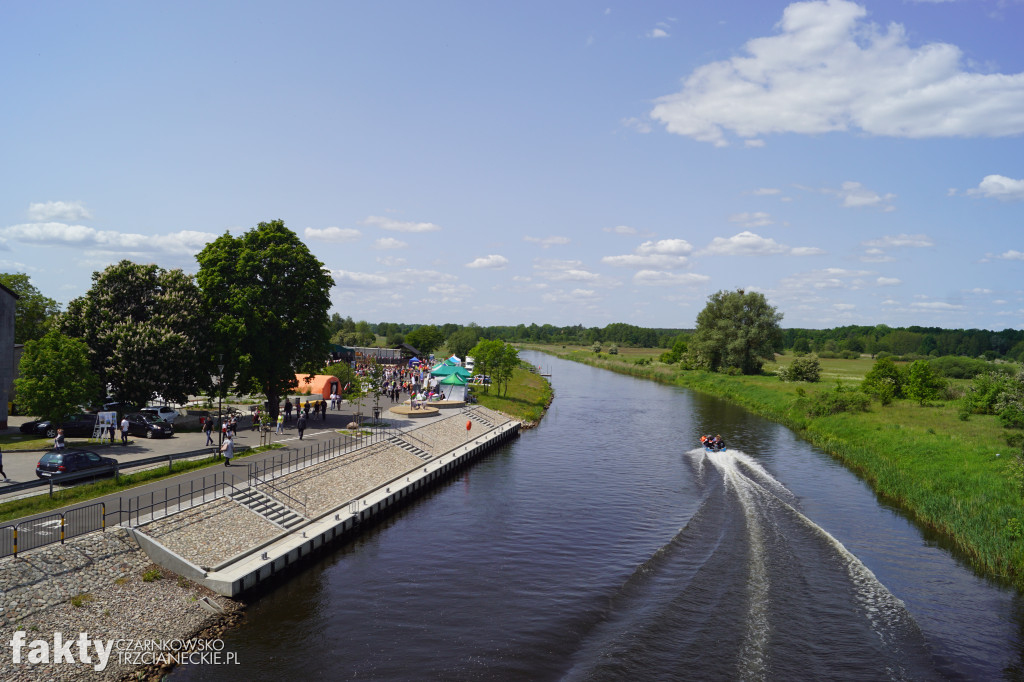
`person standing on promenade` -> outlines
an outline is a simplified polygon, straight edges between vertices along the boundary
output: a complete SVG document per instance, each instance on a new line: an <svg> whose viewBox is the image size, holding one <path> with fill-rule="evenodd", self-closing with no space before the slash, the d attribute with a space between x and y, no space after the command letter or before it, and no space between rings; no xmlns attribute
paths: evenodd
<svg viewBox="0 0 1024 682"><path fill-rule="evenodd" d="M284 404L284 410L285 420L288 422L291 422L292 404L290 399L286 398Z"/></svg>
<svg viewBox="0 0 1024 682"><path fill-rule="evenodd" d="M64 449L66 445L65 440L64 432L62 428L59 428L56 435L54 439L54 449L59 451Z"/></svg>
<svg viewBox="0 0 1024 682"><path fill-rule="evenodd" d="M115 443L115 433L116 429L115 420L111 418L107 427L109 432L110 439L110 443L113 444Z"/></svg>
<svg viewBox="0 0 1024 682"><path fill-rule="evenodd" d="M307 420L304 414L300 413L297 419L296 425L299 435L299 439L302 440L304 431L306 427Z"/></svg>
<svg viewBox="0 0 1024 682"><path fill-rule="evenodd" d="M284 427L284 414L279 412L277 419L277 427L276 434L283 434L284 432L283 425Z"/></svg>
<svg viewBox="0 0 1024 682"><path fill-rule="evenodd" d="M234 449L233 438L232 434L229 433L221 448L223 454L225 459L225 466L231 466L230 462L233 456Z"/></svg>
<svg viewBox="0 0 1024 682"><path fill-rule="evenodd" d="M213 428L213 421L211 417L206 417L204 422L203 431L206 435L206 441L205 445L209 446L213 444L212 434Z"/></svg>
<svg viewBox="0 0 1024 682"><path fill-rule="evenodd" d="M9 482L10 480L4 471L3 466L3 457L2 448L0 448L0 476L2 476L4 482Z"/></svg>
<svg viewBox="0 0 1024 682"><path fill-rule="evenodd" d="M128 445L129 427L129 422L126 415L122 420L120 424L122 443L122 445L126 446Z"/></svg>

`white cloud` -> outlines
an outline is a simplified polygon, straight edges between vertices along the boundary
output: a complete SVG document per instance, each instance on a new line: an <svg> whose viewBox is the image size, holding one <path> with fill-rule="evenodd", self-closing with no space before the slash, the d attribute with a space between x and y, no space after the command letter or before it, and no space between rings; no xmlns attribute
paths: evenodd
<svg viewBox="0 0 1024 682"><path fill-rule="evenodd" d="M765 146L765 141L761 139L746 139L744 142L744 146L751 148L760 148Z"/></svg>
<svg viewBox="0 0 1024 682"><path fill-rule="evenodd" d="M625 127L633 130L639 133L646 134L650 133L652 129L649 119L643 119L634 117L622 118L620 123Z"/></svg>
<svg viewBox="0 0 1024 682"><path fill-rule="evenodd" d="M524 241L540 244L543 248L547 248L553 245L564 245L570 243L570 238L559 236L551 236L543 238L528 236L524 236Z"/></svg>
<svg viewBox="0 0 1024 682"><path fill-rule="evenodd" d="M404 248L408 246L408 243L390 237L376 239L374 243L374 248L383 250L398 249Z"/></svg>
<svg viewBox="0 0 1024 682"><path fill-rule="evenodd" d="M848 181L843 183L840 190L827 189L821 190L827 194L831 194L841 198L843 207L850 208L877 207L887 212L896 210L890 203L897 195L891 194L881 195L874 191L866 188L859 182Z"/></svg>
<svg viewBox="0 0 1024 682"><path fill-rule="evenodd" d="M862 242L862 245L876 249L892 248L897 247L908 247L921 248L934 246L933 242L927 235L921 234L901 234L894 236L885 236L880 239Z"/></svg>
<svg viewBox="0 0 1024 682"><path fill-rule="evenodd" d="M304 235L306 239L341 243L356 241L362 236L359 230L352 228L329 227L325 228L311 228L307 227L304 231Z"/></svg>
<svg viewBox="0 0 1024 682"><path fill-rule="evenodd" d="M92 218L90 211L79 201L68 202L60 201L50 201L52 202L30 203L27 214L30 220L34 222L62 221L70 221L87 220Z"/></svg>
<svg viewBox="0 0 1024 682"><path fill-rule="evenodd" d="M750 231L744 231L729 238L716 237L700 254L733 256L744 255L763 255L784 254L804 256L821 254L825 252L815 247L798 247L794 248L781 244L770 238L763 237Z"/></svg>
<svg viewBox="0 0 1024 682"><path fill-rule="evenodd" d="M656 28L649 31L646 35L650 38L666 38L670 35L664 30L660 28Z"/></svg>
<svg viewBox="0 0 1024 682"><path fill-rule="evenodd" d="M437 231L442 228L436 224L425 222L407 222L394 220L390 218L378 216L369 216L360 223L372 226L387 230L411 233L416 233Z"/></svg>
<svg viewBox="0 0 1024 682"><path fill-rule="evenodd" d="M14 225L0 230L0 237L25 244L44 246L66 246L87 250L91 248L117 251L134 256L150 255L159 253L189 256L196 254L209 242L217 238L216 234L187 230L159 235L147 235L95 229L80 225L72 225L56 222L47 222Z"/></svg>
<svg viewBox="0 0 1024 682"><path fill-rule="evenodd" d="M965 306L958 304L952 304L947 302L937 301L927 301L923 302L915 302L910 304L911 307L937 311L946 310L963 310Z"/></svg>
<svg viewBox="0 0 1024 682"><path fill-rule="evenodd" d="M996 257L1003 260L1019 260L1024 261L1024 253L1016 250L1009 250Z"/></svg>
<svg viewBox="0 0 1024 682"><path fill-rule="evenodd" d="M710 276L692 273L677 273L645 269L639 271L633 276L633 284L649 286L682 286L702 284L710 280Z"/></svg>
<svg viewBox="0 0 1024 682"><path fill-rule="evenodd" d="M766 196L777 195L781 193L781 190L776 188L761 188L753 190L752 194L756 196Z"/></svg>
<svg viewBox="0 0 1024 682"><path fill-rule="evenodd" d="M845 0L791 3L785 10L776 35L748 40L741 55L698 67L686 79L680 92L660 98L650 116L663 123L668 131L722 146L728 144L727 131L742 138L785 132L808 134L857 130L873 135L916 138L943 137L1009 136L1024 133L1024 74L975 73L964 69L960 48L940 42L911 47L903 26L894 22L883 28L865 20L866 8Z"/></svg>
<svg viewBox="0 0 1024 682"><path fill-rule="evenodd" d="M635 249L633 254L603 257L602 262L609 265L620 267L654 268L669 269L684 267L688 265L687 255L694 249L685 239L666 239L664 240L643 242Z"/></svg>
<svg viewBox="0 0 1024 682"><path fill-rule="evenodd" d="M331 273L337 286L348 286L360 288L370 288L383 287L389 284L388 277L378 274L354 272L343 270L333 270Z"/></svg>
<svg viewBox="0 0 1024 682"><path fill-rule="evenodd" d="M744 227L756 227L770 225L774 222L768 213L764 212L744 212L730 216L728 221L738 223Z"/></svg>
<svg viewBox="0 0 1024 682"><path fill-rule="evenodd" d="M618 226L601 228L606 232L623 235L632 235L637 234L638 231L634 228L629 226L623 225Z"/></svg>
<svg viewBox="0 0 1024 682"><path fill-rule="evenodd" d="M989 175L984 177L978 187L974 189L967 190L967 195L999 199L1005 201L1024 199L1024 180L1018 180L999 175Z"/></svg>
<svg viewBox="0 0 1024 682"><path fill-rule="evenodd" d="M581 261L577 260L537 259L533 267L539 276L552 281L576 281L594 283L601 281L601 276L585 269Z"/></svg>
<svg viewBox="0 0 1024 682"><path fill-rule="evenodd" d="M579 288L569 291L559 290L542 294L541 299L545 302L551 303L580 304L590 304L600 299L597 292L591 289L586 289Z"/></svg>
<svg viewBox="0 0 1024 682"><path fill-rule="evenodd" d="M880 286L893 286L901 284L903 281L897 278L885 277L881 276L877 278L876 283Z"/></svg>
<svg viewBox="0 0 1024 682"><path fill-rule="evenodd" d="M842 303L837 303L832 306L835 310L842 311L851 310L856 308L856 305L852 304Z"/></svg>
<svg viewBox="0 0 1024 682"><path fill-rule="evenodd" d="M502 269L509 263L508 259L503 256L495 254L491 254L484 257L477 258L466 264L466 267L477 269Z"/></svg>
<svg viewBox="0 0 1024 682"><path fill-rule="evenodd" d="M835 289L856 290L864 287L864 278L872 274L868 271L837 268L825 268L802 273L797 273L781 280L781 289L791 292L800 292L804 294L808 292Z"/></svg>

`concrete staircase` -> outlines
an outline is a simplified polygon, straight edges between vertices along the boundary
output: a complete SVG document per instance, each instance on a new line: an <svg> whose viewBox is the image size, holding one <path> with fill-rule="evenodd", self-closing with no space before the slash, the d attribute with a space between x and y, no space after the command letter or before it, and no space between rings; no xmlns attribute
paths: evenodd
<svg viewBox="0 0 1024 682"><path fill-rule="evenodd" d="M289 530L305 522L306 518L264 493L252 487L248 487L242 490L236 491L229 495L232 499L286 530Z"/></svg>
<svg viewBox="0 0 1024 682"><path fill-rule="evenodd" d="M478 410L473 410L469 412L469 417L474 420L479 422L491 428L495 428L497 425L493 423L488 419Z"/></svg>
<svg viewBox="0 0 1024 682"><path fill-rule="evenodd" d="M433 455L410 443L396 436L389 436L387 441L415 455L426 462L431 459Z"/></svg>

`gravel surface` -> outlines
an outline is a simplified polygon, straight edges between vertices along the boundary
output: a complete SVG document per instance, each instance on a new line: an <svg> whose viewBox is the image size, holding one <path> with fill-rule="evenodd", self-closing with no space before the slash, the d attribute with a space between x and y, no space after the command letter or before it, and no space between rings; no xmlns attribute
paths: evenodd
<svg viewBox="0 0 1024 682"><path fill-rule="evenodd" d="M4 651L0 658L0 679L6 682L26 680L118 680L146 672L146 668L121 655L131 646L139 647L139 641L190 638L213 627L215 637L217 625L238 617L242 604L213 594L206 589L155 567L122 529L75 538L67 543L25 553L15 560L0 561L0 575L4 575L4 616L11 615L8 601L27 591L40 596L19 612L18 617L5 620L0 628ZM87 649L93 664L82 663L77 639L86 632L89 640L116 640L104 671L95 671L100 659L93 648ZM72 661L56 662L53 647L56 632L64 641L77 640L70 650ZM35 640L47 641L51 649L49 663L28 661ZM19 664L14 663L10 644L15 632L23 632L26 642ZM205 596L220 605L230 615L217 617L200 607L199 600ZM161 578L144 581L145 575Z"/></svg>

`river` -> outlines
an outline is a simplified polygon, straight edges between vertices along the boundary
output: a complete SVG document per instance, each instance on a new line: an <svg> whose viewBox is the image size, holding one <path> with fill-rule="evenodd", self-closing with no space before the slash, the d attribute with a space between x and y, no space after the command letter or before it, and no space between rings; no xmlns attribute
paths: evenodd
<svg viewBox="0 0 1024 682"><path fill-rule="evenodd" d="M895 510L879 502L866 484L785 428L717 399L528 352L522 356L551 370L556 397L543 422L356 538L329 550L253 600L245 624L225 635L225 650L236 652L241 665L180 667L173 680L333 679L436 680L572 680L1017 679L1024 675L1024 601L1016 592L981 578ZM694 447L699 433L722 433L730 450L710 455Z"/></svg>

